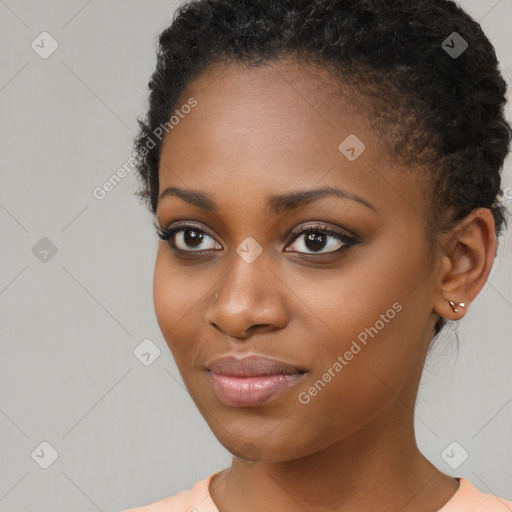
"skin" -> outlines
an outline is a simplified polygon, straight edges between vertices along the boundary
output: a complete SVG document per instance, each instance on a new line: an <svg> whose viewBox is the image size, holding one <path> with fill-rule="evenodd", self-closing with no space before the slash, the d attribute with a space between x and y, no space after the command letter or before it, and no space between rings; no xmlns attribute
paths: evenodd
<svg viewBox="0 0 512 512"><path fill-rule="evenodd" d="M170 186L206 193L219 205L215 213L171 195L159 200L155 221L163 229L185 220L206 231L201 255L178 234L174 241L187 252L182 257L164 240L159 241L154 274L154 304L158 323L190 394L216 437L234 455L231 467L213 477L209 493L220 511L369 511L436 512L457 491L459 483L433 466L417 448L413 425L416 394L437 314L454 321L462 318L487 279L496 251L493 217L487 209L477 209L431 246L425 234L429 204L416 175L385 156L385 144L347 93L333 100L333 79L325 72L284 59L258 68L246 68L234 63L214 64L186 87L183 104L191 95L199 103L164 139L159 172L160 193ZM205 368L208 361L227 352L268 354L308 370L301 382L257 407L228 407L215 398ZM365 329L375 324L396 302L403 307L307 405L300 402L297 394L310 388ZM337 196L325 196L293 210L270 212L265 205L270 195L330 186L355 193L373 206ZM317 255L301 234L294 240L286 234L295 227L308 227L317 220L342 233L356 232L360 241L343 252L328 252L341 246L333 237ZM348 161L337 146L350 134L356 134L367 148L355 161ZM235 250L250 235L262 247L262 253L249 264ZM467 303L455 314L448 300Z"/></svg>

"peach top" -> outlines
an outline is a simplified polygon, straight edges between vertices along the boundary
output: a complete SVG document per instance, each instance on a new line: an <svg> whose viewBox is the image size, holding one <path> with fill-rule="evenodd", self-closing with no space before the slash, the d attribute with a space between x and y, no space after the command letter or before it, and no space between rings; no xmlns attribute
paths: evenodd
<svg viewBox="0 0 512 512"><path fill-rule="evenodd" d="M191 489L182 491L177 494L151 503L143 507L128 509L121 512L219 512L209 493L209 484L211 480L220 471L194 483ZM452 497L438 512L512 512L512 502L487 493L483 493L467 480L463 478L457 478L460 484L458 489Z"/></svg>

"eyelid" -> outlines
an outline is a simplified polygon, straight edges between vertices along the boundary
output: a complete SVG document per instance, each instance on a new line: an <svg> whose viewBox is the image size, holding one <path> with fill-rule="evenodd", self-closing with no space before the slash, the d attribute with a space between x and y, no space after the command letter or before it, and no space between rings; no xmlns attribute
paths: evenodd
<svg viewBox="0 0 512 512"><path fill-rule="evenodd" d="M338 227L326 222L318 221L314 221L309 224L304 225L303 223L289 231L286 235L286 239L292 237L289 243L295 240L297 235L299 236L310 230L312 231L317 230L334 232L338 236L345 239L349 239L355 242L360 242L360 237L356 233L351 230L347 228Z"/></svg>
<svg viewBox="0 0 512 512"><path fill-rule="evenodd" d="M211 233L211 228L205 224L199 223L192 221L182 220L184 221L176 221L165 227L161 229L165 231L169 230L176 231L180 229L186 230L188 228L194 228L199 231L203 232L213 239L217 241L217 237Z"/></svg>

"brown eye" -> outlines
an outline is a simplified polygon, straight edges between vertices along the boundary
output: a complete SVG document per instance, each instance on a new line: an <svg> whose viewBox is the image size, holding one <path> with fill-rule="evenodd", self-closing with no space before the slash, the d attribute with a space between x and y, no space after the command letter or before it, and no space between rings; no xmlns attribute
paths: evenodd
<svg viewBox="0 0 512 512"><path fill-rule="evenodd" d="M316 227L310 227L301 231L294 236L293 241L292 249L287 248L286 251L293 252L297 252L307 254L325 254L337 252L345 249L355 244L355 241L342 233L338 232L326 227L318 226Z"/></svg>
<svg viewBox="0 0 512 512"><path fill-rule="evenodd" d="M207 232L193 225L182 225L163 230L157 227L158 235L160 239L168 241L172 248L184 252L196 252L208 250L217 250L223 248Z"/></svg>

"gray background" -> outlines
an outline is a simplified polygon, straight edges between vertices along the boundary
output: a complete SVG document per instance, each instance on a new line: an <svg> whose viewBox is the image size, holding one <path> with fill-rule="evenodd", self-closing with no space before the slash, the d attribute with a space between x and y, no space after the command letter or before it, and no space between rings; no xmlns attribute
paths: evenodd
<svg viewBox="0 0 512 512"><path fill-rule="evenodd" d="M1 250L0 255L0 512L119 511L171 495L231 463L231 455L217 442L186 392L157 324L152 303L152 275L157 243L150 214L133 194L138 185L133 171L101 201L92 192L110 178L129 158L137 128L135 117L144 112L158 33L167 25L178 3L169 1L0 0L0 137L2 141L0 203ZM512 290L512 232L500 240L499 253L489 281L458 328L461 342L457 352L453 323L445 331L423 376L415 419L419 446L427 457L444 472L469 479L480 489L512 499ZM512 81L512 0L467 0L460 3L480 22L497 49L507 81ZM153 347L147 367L133 353L145 338L162 352L156 360ZM30 46L35 39L44 52L51 48L49 39L39 42L45 30L59 43L56 51L45 59ZM504 179L512 208L512 168L508 159ZM46 470L40 466L52 462L52 451L41 442L48 442L59 455ZM463 459L465 449L470 456L456 468L450 466Z"/></svg>

